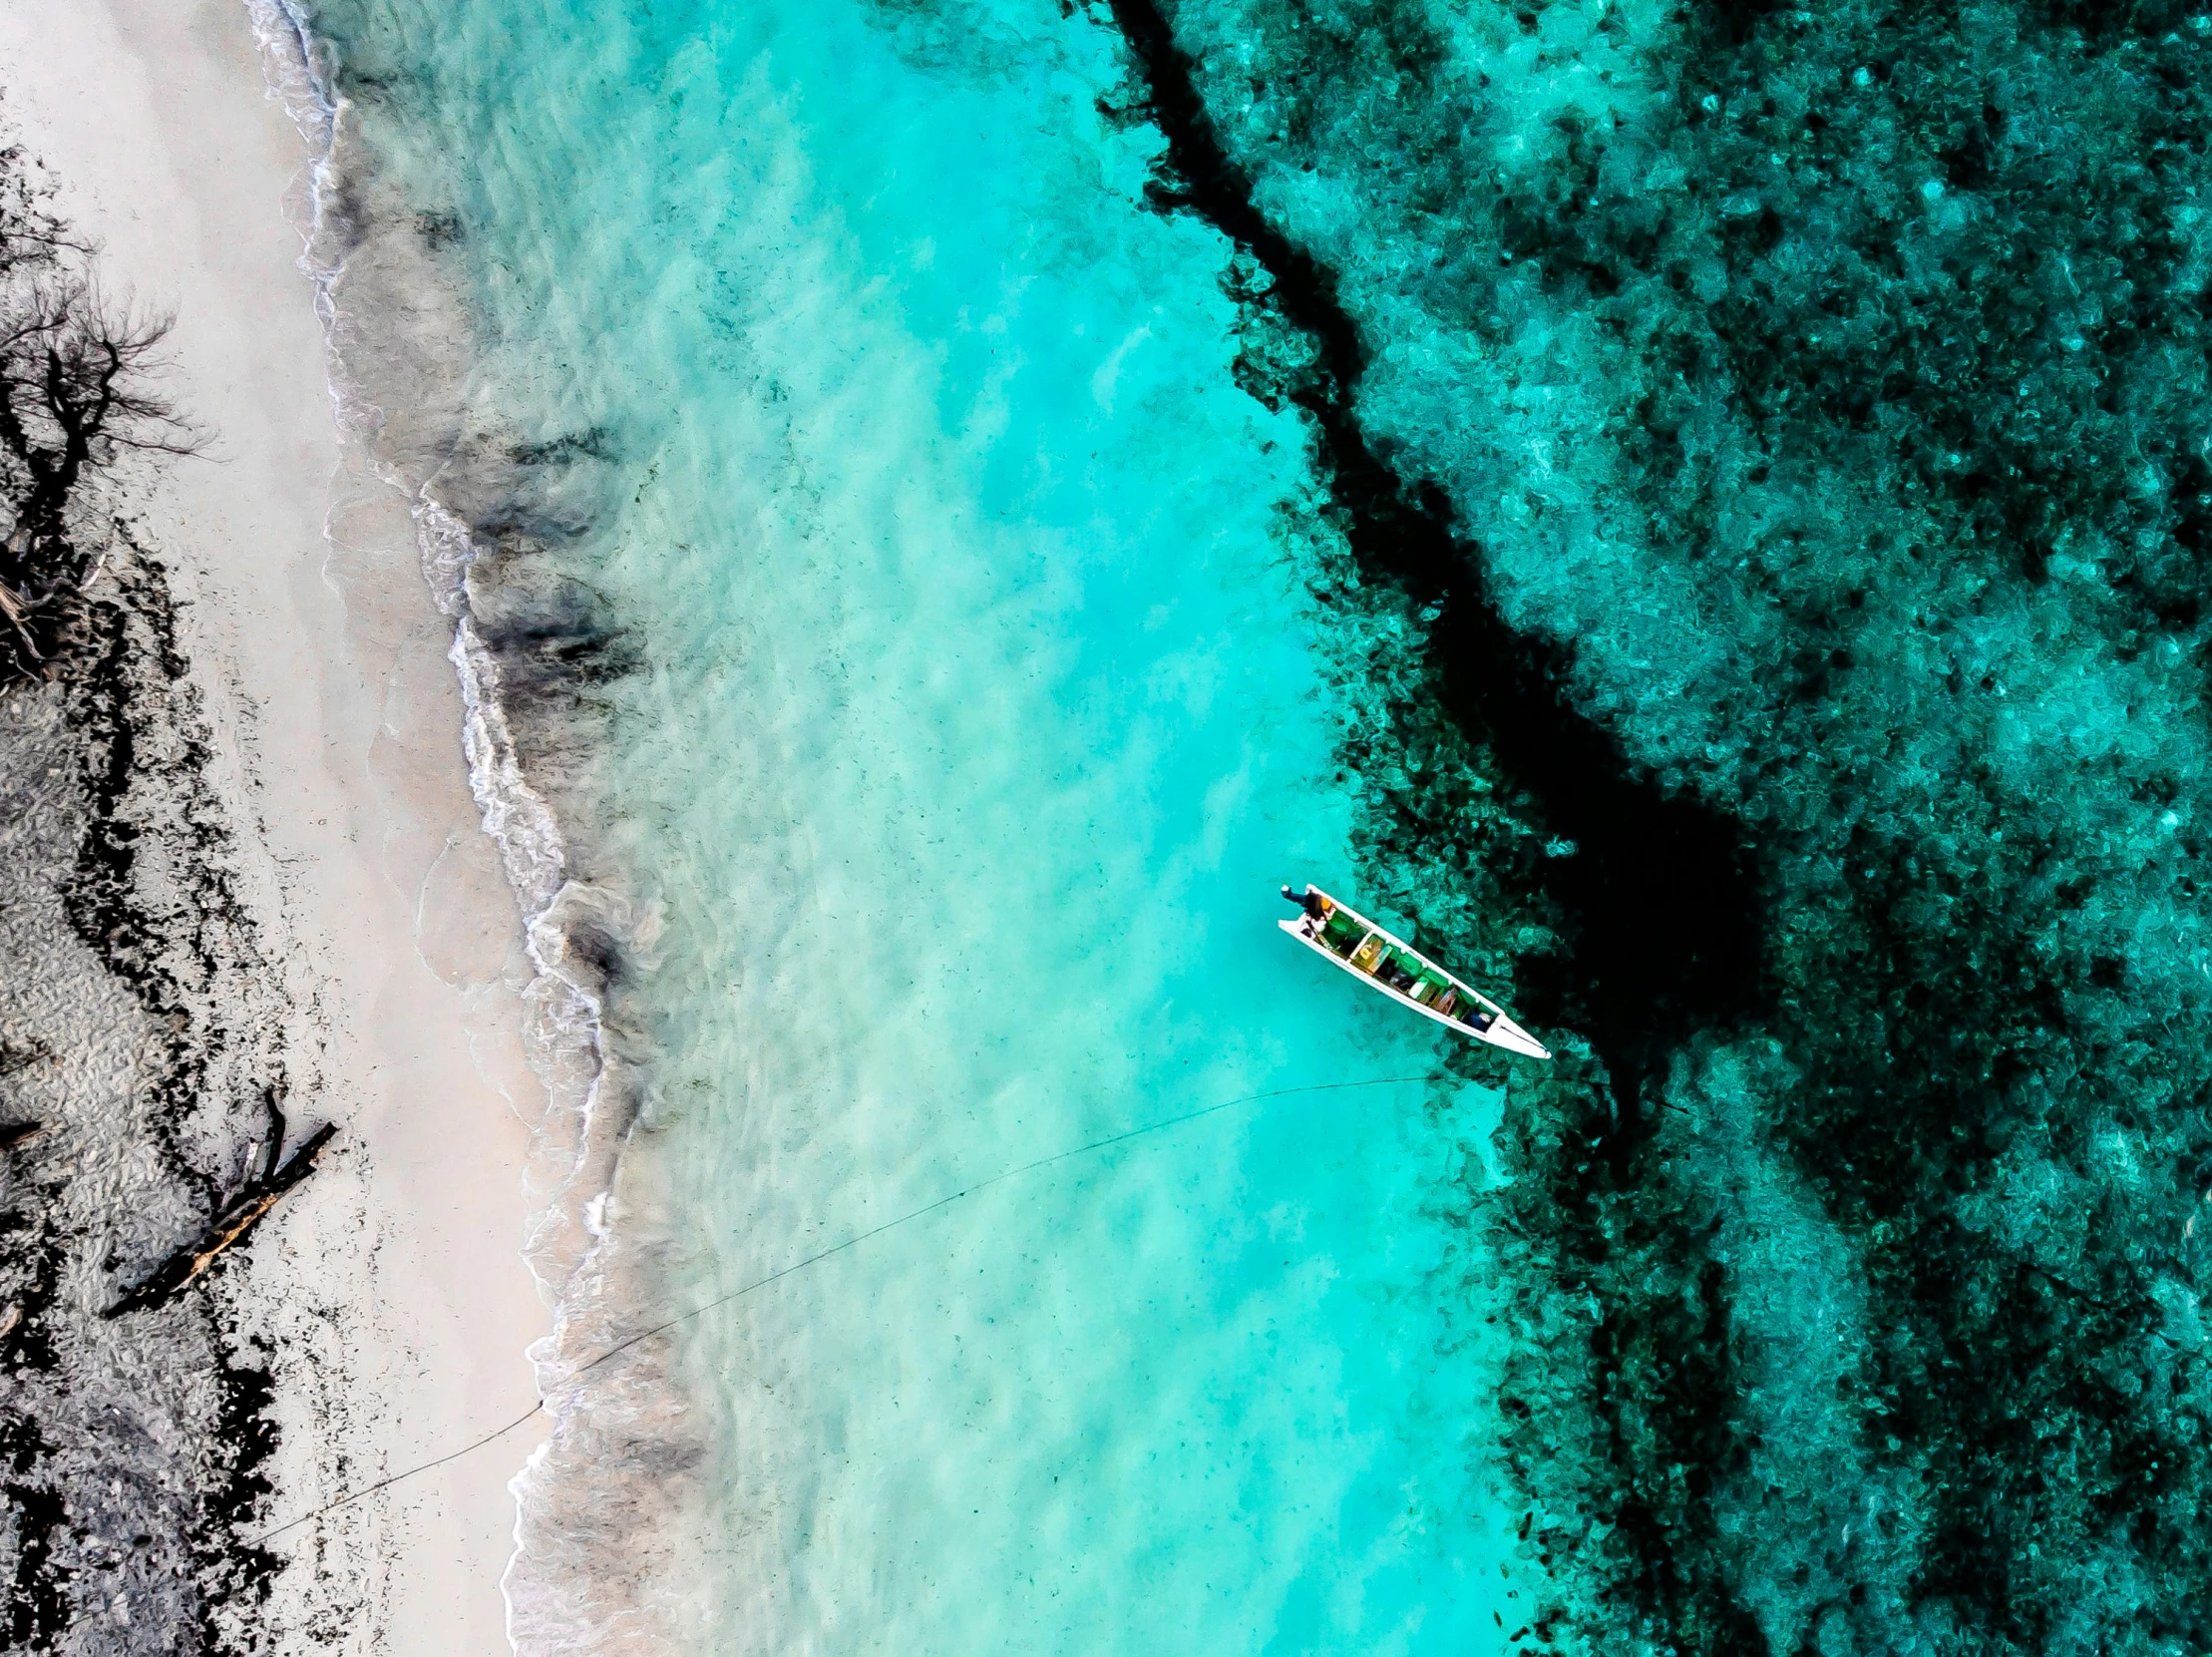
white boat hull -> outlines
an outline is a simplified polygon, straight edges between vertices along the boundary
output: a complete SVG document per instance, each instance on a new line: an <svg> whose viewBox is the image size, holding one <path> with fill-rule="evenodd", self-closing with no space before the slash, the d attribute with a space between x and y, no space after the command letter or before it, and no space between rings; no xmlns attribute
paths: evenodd
<svg viewBox="0 0 2212 1657"><path fill-rule="evenodd" d="M1552 1052L1512 1021L1496 1003L1480 994L1417 951L1332 897L1309 885L1304 890L1326 901L1332 918L1338 913L1363 929L1363 940L1344 957L1322 942L1319 935L1324 924L1302 914L1298 919L1279 922L1280 929L1380 994L1419 1015L1463 1035L1527 1056L1549 1060ZM1460 1004L1474 1003L1492 1016L1487 1028L1478 1028L1424 1004L1352 962L1378 938L1389 951L1415 962L1451 987Z"/></svg>

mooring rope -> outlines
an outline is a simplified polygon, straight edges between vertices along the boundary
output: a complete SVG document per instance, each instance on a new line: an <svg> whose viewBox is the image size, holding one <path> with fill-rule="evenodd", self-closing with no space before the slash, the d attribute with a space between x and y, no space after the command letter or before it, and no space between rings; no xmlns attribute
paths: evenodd
<svg viewBox="0 0 2212 1657"><path fill-rule="evenodd" d="M624 1339L572 1370L561 1384L566 1385L640 1343L764 1289L861 1244L998 1184L1038 1170L1240 1106L1297 1094L1441 1080L1433 1073L1298 1085L1248 1094L1131 1128L1011 1167L850 1237L830 1247ZM464 1456L515 1432L542 1413L547 1400L543 1397L512 1421L451 1451L375 1481L252 1537L246 1545L259 1546L286 1532Z"/></svg>

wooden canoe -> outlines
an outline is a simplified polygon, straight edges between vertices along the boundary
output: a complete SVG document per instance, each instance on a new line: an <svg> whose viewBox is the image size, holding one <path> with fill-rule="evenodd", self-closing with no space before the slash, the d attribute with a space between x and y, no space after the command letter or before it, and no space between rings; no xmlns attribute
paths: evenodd
<svg viewBox="0 0 2212 1657"><path fill-rule="evenodd" d="M1284 887L1285 897L1305 907L1297 919L1278 923L1282 930L1388 998L1456 1032L1527 1056L1549 1060L1553 1053L1506 1016L1504 1009L1338 900L1309 885L1302 900Z"/></svg>

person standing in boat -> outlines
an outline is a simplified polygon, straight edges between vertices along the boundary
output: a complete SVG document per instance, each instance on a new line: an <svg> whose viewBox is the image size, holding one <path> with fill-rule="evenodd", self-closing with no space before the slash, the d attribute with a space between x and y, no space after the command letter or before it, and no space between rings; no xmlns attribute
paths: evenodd
<svg viewBox="0 0 2212 1657"><path fill-rule="evenodd" d="M1300 905L1311 922L1317 925L1325 921L1328 913L1327 903L1319 893L1308 887L1301 898L1294 894L1290 886L1287 884L1281 888L1283 899Z"/></svg>

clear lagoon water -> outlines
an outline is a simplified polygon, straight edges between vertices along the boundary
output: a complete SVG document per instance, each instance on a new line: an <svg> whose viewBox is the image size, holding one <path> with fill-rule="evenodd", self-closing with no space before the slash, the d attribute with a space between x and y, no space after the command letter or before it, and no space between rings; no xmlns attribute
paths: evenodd
<svg viewBox="0 0 2212 1657"><path fill-rule="evenodd" d="M559 1192L596 1243L545 1365L561 1435L526 1477L511 1601L525 1651L2132 1652L2212 1650L2212 1394L2200 1306L2212 1148L2212 955L2202 881L2212 450L2204 367L2211 21L2186 7L1834 8L1234 0L697 5L317 0L306 20L358 146L331 188L331 224L405 243L459 293L466 397L428 488L471 532L470 597L533 779L562 816L566 875L614 922L570 929L620 1081L595 1107L622 1147L609 1192ZM1275 933L1277 883L1311 879L1401 921L1560 1046L1557 1064L1519 1067L1383 1009ZM339 286L342 349L380 337Z"/></svg>
<svg viewBox="0 0 2212 1657"><path fill-rule="evenodd" d="M669 1365L687 1457L647 1527L668 1549L599 1578L569 1532L596 1499L584 1460L532 1488L548 1508L511 1583L525 1635L550 1642L632 1616L702 1651L1122 1651L1151 1628L1192 1649L1373 1652L1498 1646L1505 1524L1479 1473L1485 1403L1460 1184L1500 1095L1441 1068L1453 1036L1379 1010L1275 930L1285 879L1352 887L1354 788L1336 761L1348 713L1298 518L1306 438L1236 385L1227 242L1140 200L1155 139L1095 108L1121 77L1112 36L1037 5L946 28L893 12L813 6L422 10L317 14L353 75L400 64L410 84L393 148L468 159L408 181L464 259L479 310L477 387L523 444L571 446L589 522L556 551L618 621L629 669L600 687L611 742L591 763L593 858L659 915L655 945L613 997L652 1058L606 1224L661 1262L647 1318L701 1302L1022 1164L1197 1110L1229 1109L1009 1178L679 1327Z"/></svg>

